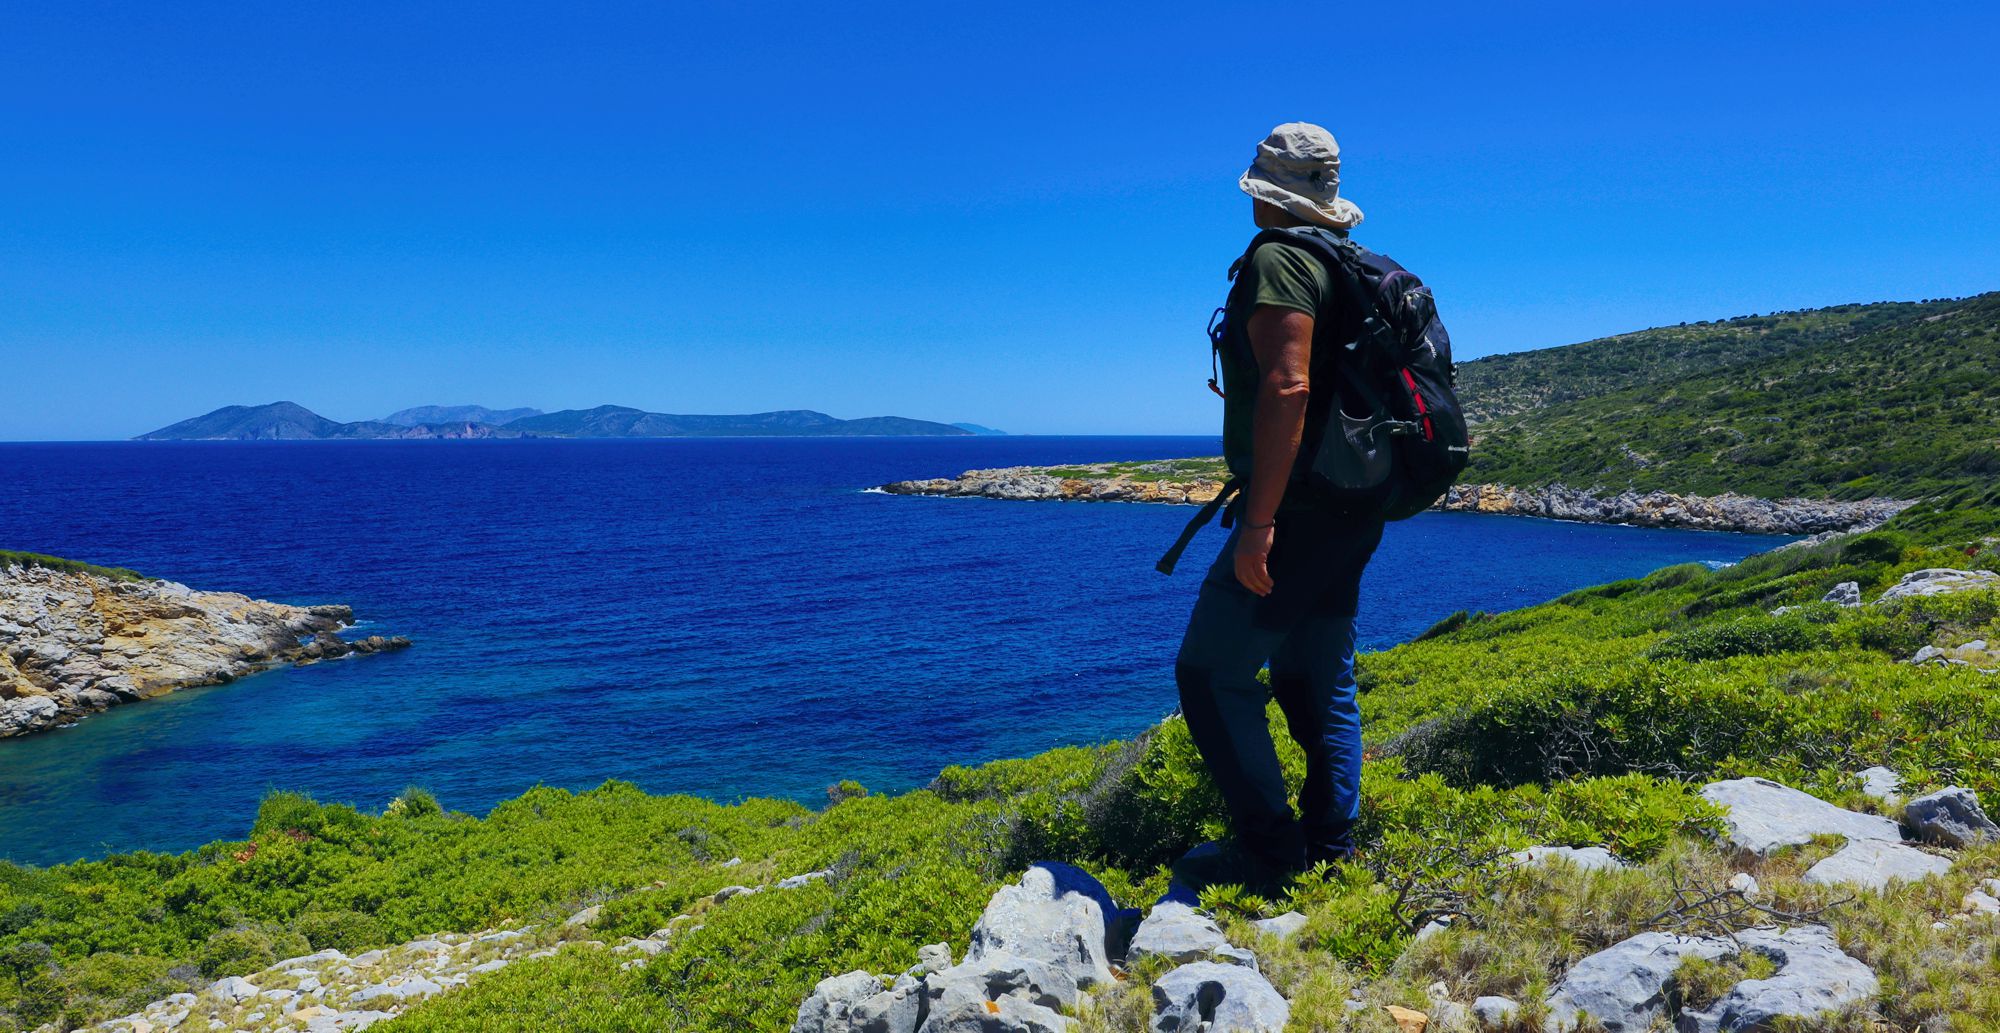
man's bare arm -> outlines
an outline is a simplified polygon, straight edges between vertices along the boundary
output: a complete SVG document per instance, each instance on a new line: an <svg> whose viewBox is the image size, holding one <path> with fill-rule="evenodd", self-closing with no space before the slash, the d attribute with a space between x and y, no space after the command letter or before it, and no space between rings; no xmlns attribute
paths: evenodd
<svg viewBox="0 0 2000 1033"><path fill-rule="evenodd" d="M1274 536L1272 526L1301 444L1310 385L1309 374L1314 317L1295 310L1266 305L1255 308L1248 323L1248 337L1259 371L1253 417L1253 471L1244 496L1243 523L1235 556L1236 576L1248 589L1261 596L1270 593L1272 582L1266 564Z"/></svg>

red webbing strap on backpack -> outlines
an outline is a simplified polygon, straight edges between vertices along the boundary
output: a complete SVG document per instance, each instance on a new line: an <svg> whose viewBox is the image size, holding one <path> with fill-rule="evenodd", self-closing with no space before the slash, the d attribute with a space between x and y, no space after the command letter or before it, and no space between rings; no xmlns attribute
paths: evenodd
<svg viewBox="0 0 2000 1033"><path fill-rule="evenodd" d="M1171 575L1179 559L1201 528L1206 525L1240 488L1239 479L1232 477L1225 481L1215 497L1204 505L1187 524L1177 540L1156 564L1156 569L1163 574Z"/></svg>

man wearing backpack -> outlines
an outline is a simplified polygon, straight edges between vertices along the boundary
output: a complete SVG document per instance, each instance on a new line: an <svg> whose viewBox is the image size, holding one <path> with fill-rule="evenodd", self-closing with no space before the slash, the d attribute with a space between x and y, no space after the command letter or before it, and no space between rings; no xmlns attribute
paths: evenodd
<svg viewBox="0 0 2000 1033"><path fill-rule="evenodd" d="M1384 530L1380 507L1339 502L1313 491L1302 467L1345 389L1332 371L1346 343L1357 339L1364 314L1326 261L1312 250L1263 235L1238 264L1214 349L1224 384L1224 458L1243 493L1230 507L1235 529L1202 583L1176 662L1176 679L1187 726L1227 806L1237 846L1206 874L1182 877L1266 886L1317 862L1351 857L1358 807L1362 746L1353 667L1358 584ZM1253 198L1253 219L1259 228L1321 227L1342 238L1363 219L1360 209L1339 195L1339 146L1325 128L1288 122L1269 133L1238 185ZM1274 696L1307 762L1295 818L1268 729L1265 704ZM1268 661L1269 688L1257 677Z"/></svg>

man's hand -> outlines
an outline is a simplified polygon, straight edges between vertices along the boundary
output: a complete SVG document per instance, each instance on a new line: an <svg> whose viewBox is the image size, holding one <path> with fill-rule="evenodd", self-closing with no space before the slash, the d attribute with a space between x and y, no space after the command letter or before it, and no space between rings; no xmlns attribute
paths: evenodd
<svg viewBox="0 0 2000 1033"><path fill-rule="evenodd" d="M1267 596L1273 588L1273 581L1268 571L1267 562L1274 540L1275 526L1251 527L1245 524L1240 531L1234 553L1235 576L1245 587L1258 596Z"/></svg>

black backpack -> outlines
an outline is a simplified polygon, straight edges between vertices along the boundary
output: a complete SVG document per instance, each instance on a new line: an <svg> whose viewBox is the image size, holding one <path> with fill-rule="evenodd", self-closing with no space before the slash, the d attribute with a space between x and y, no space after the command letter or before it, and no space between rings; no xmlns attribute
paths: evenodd
<svg viewBox="0 0 2000 1033"><path fill-rule="evenodd" d="M1316 424L1310 411L1299 463L1310 491L1327 504L1349 512L1378 514L1387 520L1402 520L1430 508L1455 482L1469 459L1469 437L1461 406L1454 392L1455 372L1448 338L1429 289L1413 272L1337 233L1314 227L1286 227L1262 230L1245 252L1245 259L1265 242L1280 241L1309 250L1328 267L1345 319L1324 311L1316 317L1313 377L1317 393L1332 373L1335 404L1325 405ZM1195 517L1156 568L1169 574L1192 537L1241 487L1233 477ZM1230 328L1219 319L1209 325L1212 349L1230 347Z"/></svg>

